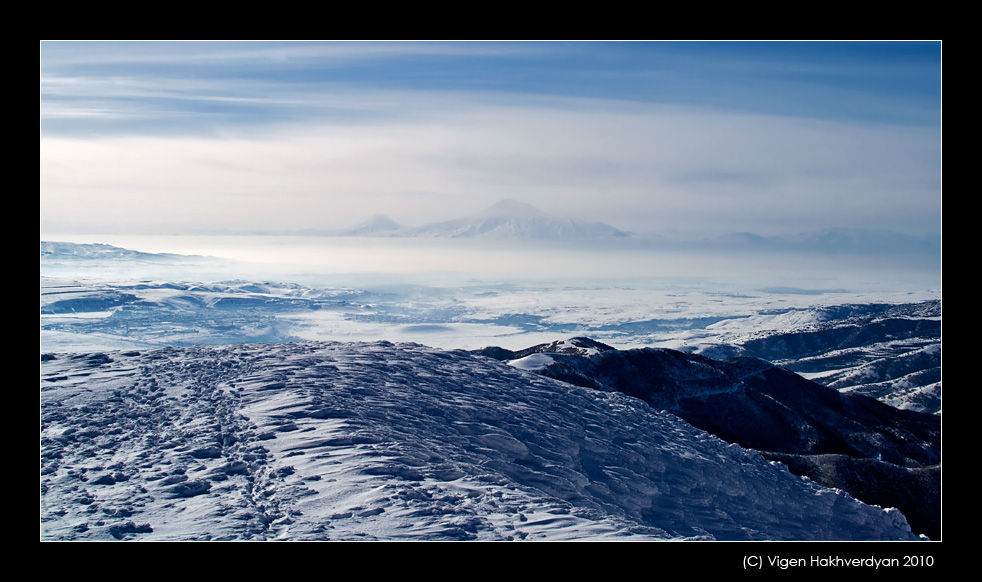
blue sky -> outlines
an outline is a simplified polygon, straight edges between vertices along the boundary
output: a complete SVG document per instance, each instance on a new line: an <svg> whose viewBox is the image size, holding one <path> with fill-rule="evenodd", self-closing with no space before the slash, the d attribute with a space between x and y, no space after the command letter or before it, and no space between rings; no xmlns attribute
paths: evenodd
<svg viewBox="0 0 982 582"><path fill-rule="evenodd" d="M697 238L738 231L785 235L829 227L881 228L916 234L941 231L941 46L939 42L630 42L425 43L249 42L42 42L40 46L41 229L62 233L166 233L282 231L350 226L380 212L409 226L471 214L505 197L523 200L554 214L603 221L627 230Z"/></svg>

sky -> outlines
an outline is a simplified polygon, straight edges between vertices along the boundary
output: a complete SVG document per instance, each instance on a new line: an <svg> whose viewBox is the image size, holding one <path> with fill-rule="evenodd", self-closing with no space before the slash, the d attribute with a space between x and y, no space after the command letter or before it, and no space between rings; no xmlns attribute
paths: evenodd
<svg viewBox="0 0 982 582"><path fill-rule="evenodd" d="M623 230L683 238L709 237L734 232L785 235L836 227L885 229L916 235L941 232L941 42L69 42L40 42L40 233L247 234L350 227L380 213L410 227L469 215L508 197L560 216L605 222Z"/></svg>

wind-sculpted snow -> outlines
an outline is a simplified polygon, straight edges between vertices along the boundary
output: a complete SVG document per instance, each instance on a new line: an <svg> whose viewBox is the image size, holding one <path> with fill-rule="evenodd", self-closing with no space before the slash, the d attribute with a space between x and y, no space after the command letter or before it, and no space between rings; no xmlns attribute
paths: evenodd
<svg viewBox="0 0 982 582"><path fill-rule="evenodd" d="M514 358L510 365L575 384L604 391L616 391L641 399L656 409L670 411L697 427L732 442L760 451L765 457L787 463L793 471L828 486L842 488L868 503L901 508L914 530L938 540L940 533L941 422L939 416L894 408L861 394L844 394L806 379L760 359L745 357L718 359L666 349L598 350L588 338L574 338L562 344L578 346L556 350L557 342L520 351L485 349L481 353L501 359Z"/></svg>
<svg viewBox="0 0 982 582"><path fill-rule="evenodd" d="M841 491L824 489L743 448L726 443L634 398L582 388L525 372L484 357L405 344L312 343L190 348L42 356L42 530L42 539L294 539L298 540L359 539L493 540L550 539L915 539L900 512L861 504Z"/></svg>

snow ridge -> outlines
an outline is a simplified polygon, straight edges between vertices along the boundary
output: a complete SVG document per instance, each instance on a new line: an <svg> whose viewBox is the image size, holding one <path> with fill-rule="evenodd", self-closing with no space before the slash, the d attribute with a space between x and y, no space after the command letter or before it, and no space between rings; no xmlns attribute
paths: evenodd
<svg viewBox="0 0 982 582"><path fill-rule="evenodd" d="M750 451L697 430L670 414L657 412L635 398L581 388L519 370L484 357L414 345L317 343L178 348L140 352L42 356L42 539L485 539L785 539L790 540L915 539L901 513L861 504L839 490L823 489Z"/></svg>

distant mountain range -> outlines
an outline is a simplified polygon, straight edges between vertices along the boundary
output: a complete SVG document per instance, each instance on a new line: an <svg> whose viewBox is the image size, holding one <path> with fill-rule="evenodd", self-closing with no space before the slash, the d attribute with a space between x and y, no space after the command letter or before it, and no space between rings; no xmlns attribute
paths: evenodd
<svg viewBox="0 0 982 582"><path fill-rule="evenodd" d="M511 199L505 199L471 216L414 227L405 226L380 213L363 223L347 229L304 233L338 236L494 239L498 240L581 241L618 241L647 248L686 251L725 251L806 252L854 254L867 253L938 257L941 251L941 235L914 236L880 229L834 228L783 236L763 236L746 232L731 233L712 239L671 241L655 234L641 234L624 231L602 222L579 221L549 214L529 204Z"/></svg>
<svg viewBox="0 0 982 582"><path fill-rule="evenodd" d="M511 199L505 199L473 215L416 227L402 225L381 212L354 227L339 229L301 229L288 234L304 236L405 238L514 240L518 241L601 242L638 249L683 252L727 252L816 253L849 255L870 254L933 262L941 261L941 234L916 236L880 229L850 228L832 228L782 236L764 236L747 232L728 233L712 239L690 240L669 240L657 234L624 231L603 222L577 220L549 214L529 204ZM150 255L139 257L131 255L136 251L126 251L103 245L74 245L71 249L63 243L45 243L41 247L42 258L141 258L152 259ZM257 235L274 235L287 233L270 231L251 233Z"/></svg>

